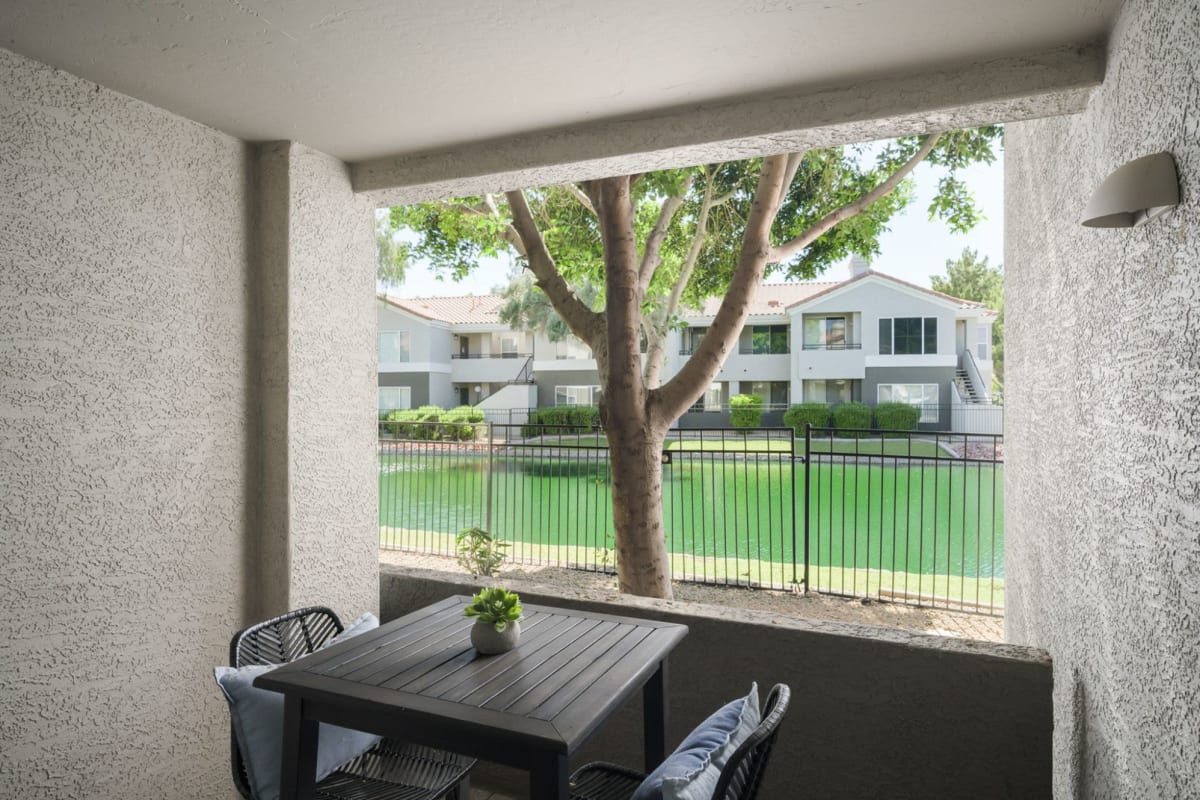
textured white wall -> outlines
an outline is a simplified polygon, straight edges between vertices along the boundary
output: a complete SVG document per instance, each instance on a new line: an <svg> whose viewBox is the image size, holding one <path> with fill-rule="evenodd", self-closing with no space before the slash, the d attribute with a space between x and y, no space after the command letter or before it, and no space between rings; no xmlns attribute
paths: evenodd
<svg viewBox="0 0 1200 800"><path fill-rule="evenodd" d="M371 207L352 192L345 164L299 145L273 142L256 148L0 49L0 532L0 583L5 611L0 622L0 797L229 797L227 710L212 681L211 668L226 661L231 632L267 612L319 601L348 617L378 606L375 447L375 323Z"/></svg>
<svg viewBox="0 0 1200 800"><path fill-rule="evenodd" d="M1050 649L1055 665L1055 781L1056 797L1200 797L1200 400L1200 333L1196 313L1200 284L1200 7L1198 0L1129 0L1111 40L1108 75L1085 112L1078 116L1010 125L1006 137L1007 472L1006 496L1009 639ZM1170 215L1137 230L1087 230L1077 223L1090 192L1109 172L1132 158L1163 150L1173 151L1180 173L1183 204Z"/></svg>
<svg viewBox="0 0 1200 800"><path fill-rule="evenodd" d="M352 193L348 168L342 162L296 143L290 146L288 433L290 469L291 608L316 603L333 606L346 620L378 607L378 553L375 264L373 206Z"/></svg>
<svg viewBox="0 0 1200 800"><path fill-rule="evenodd" d="M0 797L207 797L227 795L227 714L212 684L211 668L226 659L229 634L243 621L249 411L246 342L248 307L247 147L234 139L0 49L0 565Z"/></svg>

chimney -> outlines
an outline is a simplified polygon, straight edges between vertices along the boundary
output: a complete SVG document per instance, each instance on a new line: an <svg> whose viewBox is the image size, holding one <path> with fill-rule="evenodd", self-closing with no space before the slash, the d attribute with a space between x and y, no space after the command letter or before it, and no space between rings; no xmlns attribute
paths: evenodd
<svg viewBox="0 0 1200 800"><path fill-rule="evenodd" d="M869 271L870 271L869 261L864 257L858 254L853 254L849 263L851 278L857 277Z"/></svg>

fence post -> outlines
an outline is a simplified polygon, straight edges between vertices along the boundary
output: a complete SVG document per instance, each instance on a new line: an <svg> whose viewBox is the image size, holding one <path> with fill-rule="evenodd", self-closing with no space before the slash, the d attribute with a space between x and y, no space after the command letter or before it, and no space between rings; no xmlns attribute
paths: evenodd
<svg viewBox="0 0 1200 800"><path fill-rule="evenodd" d="M494 449L495 445L494 440L494 423L488 422L488 429L487 443L488 449L488 457L486 475L486 529L490 534L494 534L492 523L493 521L493 467Z"/></svg>
<svg viewBox="0 0 1200 800"><path fill-rule="evenodd" d="M810 491L811 433L812 427L811 422L805 422L805 442L803 475L804 479L803 527L804 535L804 560L803 564L804 584L804 592L807 596L810 588L809 576L810 542Z"/></svg>

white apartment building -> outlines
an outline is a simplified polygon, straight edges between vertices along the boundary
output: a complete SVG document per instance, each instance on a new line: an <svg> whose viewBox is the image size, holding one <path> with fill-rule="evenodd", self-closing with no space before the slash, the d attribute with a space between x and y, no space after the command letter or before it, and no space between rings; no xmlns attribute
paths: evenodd
<svg viewBox="0 0 1200 800"><path fill-rule="evenodd" d="M791 403L906 402L922 407L922 427L950 429L955 407L989 402L992 377L992 325L997 315L979 303L958 299L870 270L857 258L847 281L764 283L757 293L735 352L730 353L712 385L678 424L695 426L728 424L728 398L739 393L763 396L769 424L778 424L783 410ZM589 348L572 337L557 343L529 332L512 330L498 319L502 297L491 295L411 299L379 298L378 311L380 409L408 408L430 403L444 407L468 404L495 411L566 404L595 405L599 397L599 376ZM672 377L703 338L721 302L714 297L703 308L682 314L687 327L670 333L664 379Z"/></svg>

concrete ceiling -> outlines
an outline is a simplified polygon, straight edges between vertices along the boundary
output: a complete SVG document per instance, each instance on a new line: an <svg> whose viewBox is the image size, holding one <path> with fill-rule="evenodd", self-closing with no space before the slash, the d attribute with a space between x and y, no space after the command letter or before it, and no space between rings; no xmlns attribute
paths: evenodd
<svg viewBox="0 0 1200 800"><path fill-rule="evenodd" d="M600 0L346 0L7 0L0 4L0 45L247 140L294 139L353 163L463 147L487 141L519 141L539 131L568 130L661 113L665 109L729 106L746 97L786 94L795 98L896 75L952 75L960 65L1103 41L1121 0Z"/></svg>

